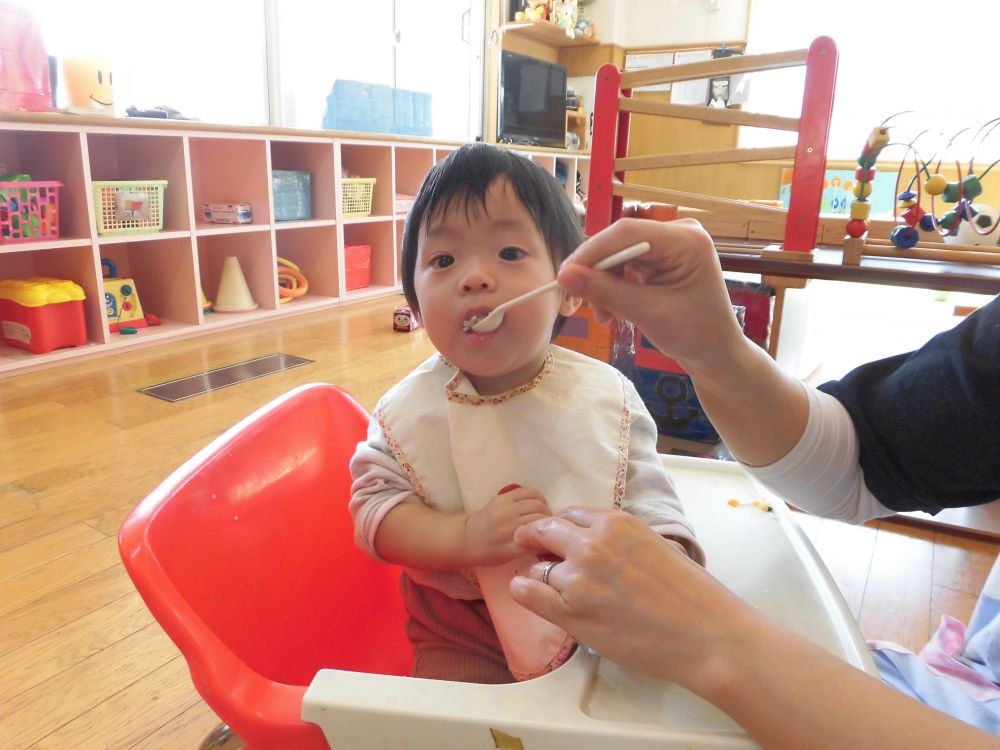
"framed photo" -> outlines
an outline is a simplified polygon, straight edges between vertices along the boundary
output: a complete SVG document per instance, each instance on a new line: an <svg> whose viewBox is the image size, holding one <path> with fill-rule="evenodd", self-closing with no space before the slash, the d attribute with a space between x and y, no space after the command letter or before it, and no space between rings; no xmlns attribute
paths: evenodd
<svg viewBox="0 0 1000 750"><path fill-rule="evenodd" d="M731 84L730 76L710 78L707 105L708 107L717 108L727 108L730 102L731 92L730 88Z"/></svg>

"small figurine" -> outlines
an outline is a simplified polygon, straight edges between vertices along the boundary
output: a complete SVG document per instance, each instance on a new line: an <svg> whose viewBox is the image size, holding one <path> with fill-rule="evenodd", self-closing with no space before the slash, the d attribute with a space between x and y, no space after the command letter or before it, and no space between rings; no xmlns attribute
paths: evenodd
<svg viewBox="0 0 1000 750"><path fill-rule="evenodd" d="M409 306L400 306L395 309L393 316L393 330L398 331L409 332L414 330L419 327L419 322Z"/></svg>

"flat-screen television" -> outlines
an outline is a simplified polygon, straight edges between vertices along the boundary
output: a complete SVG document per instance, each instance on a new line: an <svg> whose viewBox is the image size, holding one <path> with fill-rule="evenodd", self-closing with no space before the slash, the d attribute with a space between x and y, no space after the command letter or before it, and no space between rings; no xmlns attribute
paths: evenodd
<svg viewBox="0 0 1000 750"><path fill-rule="evenodd" d="M566 115L565 104L567 88L567 67L547 61L503 50L501 59L498 140L502 142L564 147L566 135Z"/></svg>

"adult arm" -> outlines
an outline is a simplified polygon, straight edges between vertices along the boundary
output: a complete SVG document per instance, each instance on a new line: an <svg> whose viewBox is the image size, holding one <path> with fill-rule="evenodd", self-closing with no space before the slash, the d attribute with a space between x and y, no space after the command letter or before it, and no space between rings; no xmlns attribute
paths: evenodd
<svg viewBox="0 0 1000 750"><path fill-rule="evenodd" d="M623 219L585 242L563 264L557 278L567 293L585 298L592 306L598 320L607 321L611 315L634 322L656 347L676 358L690 375L702 406L734 456L751 466L769 465L789 452L805 430L808 406L800 381L781 370L764 351L744 336L733 313L713 240L695 220L660 222ZM643 282L626 281L619 271L597 271L589 266L622 248L643 240L650 242L651 250L628 266Z"/></svg>
<svg viewBox="0 0 1000 750"><path fill-rule="evenodd" d="M868 488L859 460L860 444L855 426L850 415L841 403L830 395L811 388L804 388L809 403L807 427L800 440L790 452L776 462L764 467L747 467L753 475L792 504L813 514L850 523L860 523L869 519L891 515L895 512L881 503Z"/></svg>
<svg viewBox="0 0 1000 750"><path fill-rule="evenodd" d="M624 513L572 507L555 517L525 525L515 535L524 545L558 554L566 560L552 569L548 585L541 584L539 565L532 569L530 577L516 577L510 586L517 602L558 625L611 660L630 669L682 685L725 711L767 750L870 748L884 750L951 747L975 750L1000 747L999 739L902 695L809 642L771 622L642 523Z"/></svg>

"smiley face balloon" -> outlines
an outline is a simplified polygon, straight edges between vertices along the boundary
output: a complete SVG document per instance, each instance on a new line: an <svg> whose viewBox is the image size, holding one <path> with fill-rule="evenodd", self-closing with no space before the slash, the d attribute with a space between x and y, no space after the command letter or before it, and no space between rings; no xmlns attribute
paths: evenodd
<svg viewBox="0 0 1000 750"><path fill-rule="evenodd" d="M63 60L63 74L68 105L71 110L78 111L101 112L113 115L114 105L113 78L110 60L96 57L70 57Z"/></svg>

